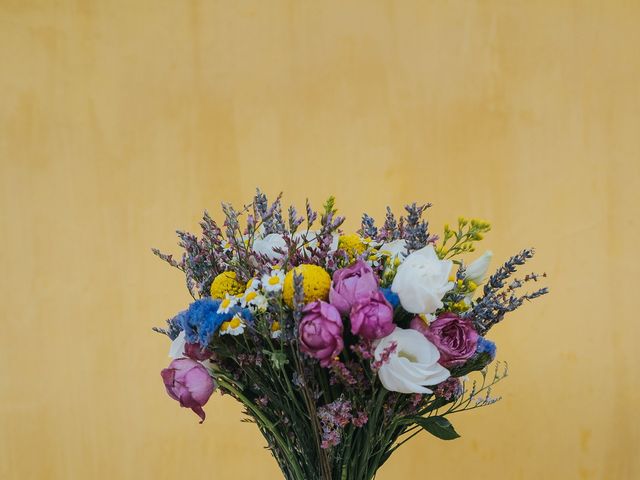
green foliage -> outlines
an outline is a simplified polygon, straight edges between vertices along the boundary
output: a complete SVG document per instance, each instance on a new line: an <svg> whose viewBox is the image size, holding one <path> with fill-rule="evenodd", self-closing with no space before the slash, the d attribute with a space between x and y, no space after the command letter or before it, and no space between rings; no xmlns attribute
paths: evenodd
<svg viewBox="0 0 640 480"><path fill-rule="evenodd" d="M444 233L441 245L435 250L441 259L451 258L460 254L475 251L474 242L482 240L485 233L489 232L491 228L489 223L481 220L458 217L457 230L452 230L448 224L444 226Z"/></svg>
<svg viewBox="0 0 640 480"><path fill-rule="evenodd" d="M443 440L451 440L461 437L456 431L451 423L444 416L431 416L429 417L416 417L412 419L419 426L433 435Z"/></svg>
<svg viewBox="0 0 640 480"><path fill-rule="evenodd" d="M335 207L335 198L334 196L330 196L326 201L323 206L325 216L326 215L330 215L328 214L334 215L337 213L337 209Z"/></svg>

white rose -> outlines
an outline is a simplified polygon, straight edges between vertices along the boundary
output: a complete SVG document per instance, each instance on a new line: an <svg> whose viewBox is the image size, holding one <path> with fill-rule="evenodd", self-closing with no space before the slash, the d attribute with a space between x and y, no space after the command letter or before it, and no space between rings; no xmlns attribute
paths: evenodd
<svg viewBox="0 0 640 480"><path fill-rule="evenodd" d="M400 239L385 243L379 247L379 253L385 253L393 259L398 258L402 260L407 255L406 244L406 240Z"/></svg>
<svg viewBox="0 0 640 480"><path fill-rule="evenodd" d="M185 336L185 332L181 331L177 337L172 341L169 351L169 357L176 359L185 357L185 342L186 344Z"/></svg>
<svg viewBox="0 0 640 480"><path fill-rule="evenodd" d="M398 294L402 307L408 312L418 314L431 314L443 306L442 299L446 293L453 287L453 283L448 281L453 261L439 259L432 245L428 245L423 248L410 254L399 266L391 287L392 292Z"/></svg>
<svg viewBox="0 0 640 480"><path fill-rule="evenodd" d="M274 252L274 248L278 248L286 251L287 247L284 238L281 234L271 233L262 238L255 239L253 243L253 251L266 256L271 260L277 260L283 257L283 254Z"/></svg>
<svg viewBox="0 0 640 480"><path fill-rule="evenodd" d="M381 339L375 349L374 354L375 360L380 362L383 352L395 342L397 347L384 364L378 369L378 375L382 384L387 390L403 393L433 393L427 386L436 385L449 378L450 372L438 363L440 356L438 349L421 333L412 329L402 329L397 327L390 335Z"/></svg>
<svg viewBox="0 0 640 480"><path fill-rule="evenodd" d="M482 283L486 274L488 270L489 265L493 255L491 251L486 251L485 253L466 267L465 274L465 278L472 281L477 284Z"/></svg>

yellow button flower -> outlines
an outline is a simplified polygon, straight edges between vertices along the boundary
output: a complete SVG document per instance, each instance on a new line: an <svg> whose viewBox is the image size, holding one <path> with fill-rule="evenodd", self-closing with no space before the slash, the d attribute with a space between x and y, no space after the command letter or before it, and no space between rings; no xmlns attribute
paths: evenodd
<svg viewBox="0 0 640 480"><path fill-rule="evenodd" d="M232 271L226 271L216 276L211 285L211 297L215 299L221 299L225 298L225 293L233 296L242 294L244 291L244 285L236 279L236 273Z"/></svg>
<svg viewBox="0 0 640 480"><path fill-rule="evenodd" d="M350 260L353 260L364 252L366 248L366 244L360 236L356 234L347 234L339 237L338 244L338 248L344 250L348 255Z"/></svg>
<svg viewBox="0 0 640 480"><path fill-rule="evenodd" d="M289 307L293 308L293 299L294 293L293 276L294 272L299 275L303 275L304 302L309 303L318 300L327 300L331 284L331 278L327 272L320 266L307 264L303 264L288 272L284 281L283 297L285 302Z"/></svg>

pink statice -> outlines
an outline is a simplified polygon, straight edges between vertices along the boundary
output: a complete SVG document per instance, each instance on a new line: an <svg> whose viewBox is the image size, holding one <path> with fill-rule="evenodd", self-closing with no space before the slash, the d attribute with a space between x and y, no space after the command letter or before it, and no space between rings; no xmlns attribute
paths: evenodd
<svg viewBox="0 0 640 480"><path fill-rule="evenodd" d="M373 362L372 365L372 370L377 371L384 365L388 362L391 356L397 349L397 342L391 342L388 347L384 349L380 356L380 359Z"/></svg>

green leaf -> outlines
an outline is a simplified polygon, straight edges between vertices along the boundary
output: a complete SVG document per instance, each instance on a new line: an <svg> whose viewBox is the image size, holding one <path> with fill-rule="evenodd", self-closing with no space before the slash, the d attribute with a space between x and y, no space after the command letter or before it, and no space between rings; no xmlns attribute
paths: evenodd
<svg viewBox="0 0 640 480"><path fill-rule="evenodd" d="M267 355L276 369L283 369L285 365L289 363L289 362L285 353L280 351L275 352L267 350L263 350L263 353Z"/></svg>
<svg viewBox="0 0 640 480"><path fill-rule="evenodd" d="M461 436L455 431L453 426L445 417L439 416L433 416L429 417L416 417L412 419L415 423L433 435L444 440L452 440Z"/></svg>

